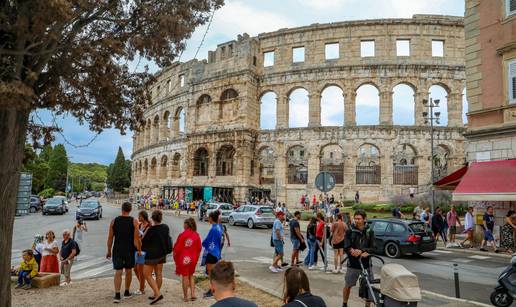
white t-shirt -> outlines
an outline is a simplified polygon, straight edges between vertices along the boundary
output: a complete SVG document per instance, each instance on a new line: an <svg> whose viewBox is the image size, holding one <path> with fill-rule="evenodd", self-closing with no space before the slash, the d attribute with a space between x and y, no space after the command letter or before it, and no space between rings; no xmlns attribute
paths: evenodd
<svg viewBox="0 0 516 307"><path fill-rule="evenodd" d="M58 245L56 241L57 240L55 240L50 243L47 242L43 243L42 244L42 256L45 256L54 255L54 254L44 249L54 249L52 248L57 247L58 249Z"/></svg>

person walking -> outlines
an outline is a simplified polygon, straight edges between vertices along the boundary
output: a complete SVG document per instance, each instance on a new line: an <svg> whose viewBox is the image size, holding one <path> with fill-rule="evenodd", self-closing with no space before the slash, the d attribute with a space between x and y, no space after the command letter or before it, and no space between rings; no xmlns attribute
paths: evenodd
<svg viewBox="0 0 516 307"><path fill-rule="evenodd" d="M355 195L354 200L356 204L360 203L360 198L359 191L356 191Z"/></svg>
<svg viewBox="0 0 516 307"><path fill-rule="evenodd" d="M55 240L55 236L54 232L50 230L46 233L45 237L46 241L42 244L41 251L42 258L41 259L41 265L39 268L39 272L52 273L59 273L59 265L57 256L59 253L59 249L57 241Z"/></svg>
<svg viewBox="0 0 516 307"><path fill-rule="evenodd" d="M342 264L344 252L344 240L345 234L347 227L343 220L343 217L341 213L339 213L336 218L336 221L332 223L331 228L331 242L334 252L334 268L333 273L344 273L342 268Z"/></svg>
<svg viewBox="0 0 516 307"><path fill-rule="evenodd" d="M285 219L285 215L282 211L278 211L276 215L276 219L273 224L272 233L272 239L274 247L274 257L272 265L269 268L271 272L276 273L283 271L281 267L281 260L283 256L284 252L284 228L283 224Z"/></svg>
<svg viewBox="0 0 516 307"><path fill-rule="evenodd" d="M219 217L219 211L212 211L209 215L209 222L211 227L205 239L203 240L202 245L205 251L205 258L206 270L209 277L211 271L213 267L221 258L221 251L223 232L222 234L221 228L218 223ZM211 289L204 294L204 297L212 297L213 295Z"/></svg>
<svg viewBox="0 0 516 307"><path fill-rule="evenodd" d="M302 307L306 306L315 307L326 307L324 300L318 296L312 295L310 289L309 280L305 272L301 268L295 267L291 267L286 270L284 276L284 286L283 301L285 304L281 307Z"/></svg>
<svg viewBox="0 0 516 307"><path fill-rule="evenodd" d="M135 265L135 251L141 256L141 243L138 228L138 221L129 215L133 207L130 202L124 202L121 207L121 215L112 220L109 227L107 242L107 251L106 258L112 260L114 271L115 269L114 282L115 295L113 301L115 303L119 303L121 299L120 291L121 287L123 270L125 270L125 284L124 297L131 297L130 287L132 279L132 271Z"/></svg>
<svg viewBox="0 0 516 307"><path fill-rule="evenodd" d="M484 247L486 246L485 245L490 243L495 253L499 253L496 246L496 242L493 234L495 223L494 210L492 206L488 206L486 211L483 217L483 222L484 238L481 243L480 250L481 251L487 251Z"/></svg>
<svg viewBox="0 0 516 307"><path fill-rule="evenodd" d="M421 222L425 223L429 228L431 225L431 216L430 209L429 207L425 207L425 208L421 213L420 218Z"/></svg>
<svg viewBox="0 0 516 307"><path fill-rule="evenodd" d="M457 230L457 223L460 227L461 226L461 222L454 205L451 205L450 210L447 214L446 216L446 220L449 227L449 242L453 244L455 242Z"/></svg>
<svg viewBox="0 0 516 307"><path fill-rule="evenodd" d="M88 231L88 229L86 224L82 219L78 219L80 220L77 220L75 226L73 227L72 234L72 239L80 246L82 245L84 237L83 234ZM76 257L76 262L78 259L78 257Z"/></svg>
<svg viewBox="0 0 516 307"><path fill-rule="evenodd" d="M194 219L190 217L184 221L184 230L178 237L173 249L173 255L176 268L176 274L182 278L183 302L194 301L197 299L195 295L195 281L193 276L202 248L200 237L197 231L196 223ZM188 297L188 290L190 290L190 300Z"/></svg>
<svg viewBox="0 0 516 307"><path fill-rule="evenodd" d="M61 264L61 269L60 267L61 272L64 276L64 281L60 286L65 286L71 284L71 269L74 261L74 257L76 256L78 250L76 242L71 238L70 230L66 229L62 232L63 239L59 256Z"/></svg>
<svg viewBox="0 0 516 307"><path fill-rule="evenodd" d="M436 241L438 241L439 236L441 237L446 247L447 242L446 233L445 235L444 228L445 228L444 219L442 215L442 211L440 207L436 207L434 213L434 214L431 219L431 228Z"/></svg>
<svg viewBox="0 0 516 307"><path fill-rule="evenodd" d="M209 276L210 282L210 290L214 295L216 302L210 306L212 307L258 307L255 303L235 296L236 283L235 278L235 270L233 264L227 261L220 261L213 267Z"/></svg>
<svg viewBox="0 0 516 307"><path fill-rule="evenodd" d="M141 249L145 251L144 276L146 280L153 292L153 296L149 297L151 306L155 304L164 298L161 292L161 288L163 280L162 270L166 260L166 255L172 253L172 243L170 235L170 231L168 225L162 223L163 215L161 210L157 209L152 212L151 216L152 224L142 238ZM151 276L154 272L155 279Z"/></svg>
<svg viewBox="0 0 516 307"><path fill-rule="evenodd" d="M348 301L350 296L351 288L356 285L356 283L362 271L362 266L368 271L368 277L370 281L374 280L373 272L370 265L371 261L370 256L375 250L375 238L373 230L366 224L366 213L362 210L357 210L354 214L354 224L346 230L345 238L344 249L348 257L346 274L345 277L345 285L343 289L343 307L348 307ZM366 301L366 306L370 306L370 302Z"/></svg>
<svg viewBox="0 0 516 307"><path fill-rule="evenodd" d="M500 243L501 247L506 250L504 251L507 253L512 254L514 250L514 232L516 228L516 214L513 210L509 210L505 218L505 223L502 227L501 231L502 233L502 238Z"/></svg>
<svg viewBox="0 0 516 307"><path fill-rule="evenodd" d="M135 258L136 258L134 270L136 276L139 282L139 289L132 293L136 295L141 295L145 293L145 279L143 271L144 267L145 259L145 253L143 250L139 256L137 251L135 254ZM141 240L151 225L148 215L147 211L143 210L138 213L138 231L140 239Z"/></svg>
<svg viewBox="0 0 516 307"><path fill-rule="evenodd" d="M470 244L470 248L473 248L473 229L474 225L473 214L473 207L468 207L464 219L464 233L468 236L459 244L463 247L468 240Z"/></svg>
<svg viewBox="0 0 516 307"><path fill-rule="evenodd" d="M297 266L299 261L299 257L300 247L302 243L305 244L304 238L301 233L300 226L299 222L301 218L301 214L300 211L294 211L294 218L289 222L290 230L290 237L292 244L292 249L293 247L291 258L291 266Z"/></svg>
<svg viewBox="0 0 516 307"><path fill-rule="evenodd" d="M321 252L321 257L323 262L323 266L322 269L324 269L324 265L326 262L326 255L324 254L325 238L325 225L324 215L322 212L318 212L316 216L317 220L316 231L316 240L315 251L316 255L314 260L316 264L318 259L317 253Z"/></svg>
<svg viewBox="0 0 516 307"><path fill-rule="evenodd" d="M315 265L315 257L316 231L316 227L317 219L316 218L312 216L307 227L306 234L307 238L308 252L305 258L304 263L306 267L310 270L314 270L316 268Z"/></svg>

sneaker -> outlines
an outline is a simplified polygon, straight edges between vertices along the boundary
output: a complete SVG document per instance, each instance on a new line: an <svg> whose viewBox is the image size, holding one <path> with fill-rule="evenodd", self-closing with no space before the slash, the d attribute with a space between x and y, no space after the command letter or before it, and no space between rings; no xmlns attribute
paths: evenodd
<svg viewBox="0 0 516 307"><path fill-rule="evenodd" d="M332 271L332 273L337 274L339 273L339 270L335 269Z"/></svg>
<svg viewBox="0 0 516 307"><path fill-rule="evenodd" d="M17 284L15 288L15 289L19 289L23 287L22 286L21 284Z"/></svg>
<svg viewBox="0 0 516 307"><path fill-rule="evenodd" d="M146 293L143 291L137 290L135 291L131 294L138 295L142 295Z"/></svg>
<svg viewBox="0 0 516 307"><path fill-rule="evenodd" d="M485 248L480 248L480 251L488 252L487 251Z"/></svg>
<svg viewBox="0 0 516 307"><path fill-rule="evenodd" d="M281 264L281 267L285 267L289 265L288 263L284 262Z"/></svg>
<svg viewBox="0 0 516 307"><path fill-rule="evenodd" d="M317 269L316 266L312 265L313 266L309 266L308 269L309 270L316 270Z"/></svg>
<svg viewBox="0 0 516 307"><path fill-rule="evenodd" d="M119 303L121 302L121 298L120 293L116 293L113 300L113 303Z"/></svg>
<svg viewBox="0 0 516 307"><path fill-rule="evenodd" d="M279 272L283 272L283 269L281 268L277 268L275 269Z"/></svg>
<svg viewBox="0 0 516 307"><path fill-rule="evenodd" d="M62 286L66 286L69 284L67 282L63 282L59 285Z"/></svg>
<svg viewBox="0 0 516 307"><path fill-rule="evenodd" d="M132 294L128 291L130 290L125 290L124 293L124 298L128 298L132 296Z"/></svg>
<svg viewBox="0 0 516 307"><path fill-rule="evenodd" d="M22 289L27 290L31 289L31 285L27 285L27 284L23 286Z"/></svg>
<svg viewBox="0 0 516 307"><path fill-rule="evenodd" d="M278 273L279 271L275 268L277 267L271 266L270 265L269 270L274 273Z"/></svg>
<svg viewBox="0 0 516 307"><path fill-rule="evenodd" d="M211 290L209 290L205 293L204 294L203 296L204 298L213 297L213 292L212 294Z"/></svg>

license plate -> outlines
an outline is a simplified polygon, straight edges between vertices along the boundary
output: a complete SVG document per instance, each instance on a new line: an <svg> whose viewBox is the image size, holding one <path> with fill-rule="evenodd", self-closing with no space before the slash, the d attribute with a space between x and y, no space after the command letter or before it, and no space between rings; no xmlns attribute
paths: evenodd
<svg viewBox="0 0 516 307"><path fill-rule="evenodd" d="M428 236L424 236L423 239L425 241L430 241L431 239L432 238Z"/></svg>

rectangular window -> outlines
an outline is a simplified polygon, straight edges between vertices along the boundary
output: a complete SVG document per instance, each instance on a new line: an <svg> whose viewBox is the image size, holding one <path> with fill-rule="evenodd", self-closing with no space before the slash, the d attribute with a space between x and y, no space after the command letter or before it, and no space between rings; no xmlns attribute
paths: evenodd
<svg viewBox="0 0 516 307"><path fill-rule="evenodd" d="M435 57L444 57L444 41L442 40L432 40L432 56Z"/></svg>
<svg viewBox="0 0 516 307"><path fill-rule="evenodd" d="M516 14L516 0L506 0L506 17L508 17L514 14Z"/></svg>
<svg viewBox="0 0 516 307"><path fill-rule="evenodd" d="M161 90L160 86L157 86L156 93L156 97L159 97L160 93L160 88Z"/></svg>
<svg viewBox="0 0 516 307"><path fill-rule="evenodd" d="M171 83L170 79L168 80L167 81L167 92L170 92L171 88Z"/></svg>
<svg viewBox="0 0 516 307"><path fill-rule="evenodd" d="M292 61L293 63L300 62L304 62L305 58L305 51L304 47L294 47L296 48L292 48Z"/></svg>
<svg viewBox="0 0 516 307"><path fill-rule="evenodd" d="M339 44L337 43L329 43L325 44L325 58L326 60L337 59L339 58Z"/></svg>
<svg viewBox="0 0 516 307"><path fill-rule="evenodd" d="M509 99L508 99L510 104L512 104L516 103L516 59L509 62L508 63L507 72L508 70L508 88L509 92L508 95Z"/></svg>
<svg viewBox="0 0 516 307"><path fill-rule="evenodd" d="M264 67L269 67L274 65L274 51L268 51L270 52L265 52L263 53L263 57Z"/></svg>
<svg viewBox="0 0 516 307"><path fill-rule="evenodd" d="M361 46L360 50L361 52L361 57L374 57L375 55L375 41L373 40L369 40L365 41L361 41Z"/></svg>
<svg viewBox="0 0 516 307"><path fill-rule="evenodd" d="M184 87L185 83L185 78L184 74L180 74L182 75L179 75L180 87Z"/></svg>
<svg viewBox="0 0 516 307"><path fill-rule="evenodd" d="M396 50L397 56L410 56L410 40L402 39L398 39L400 40L396 40Z"/></svg>

